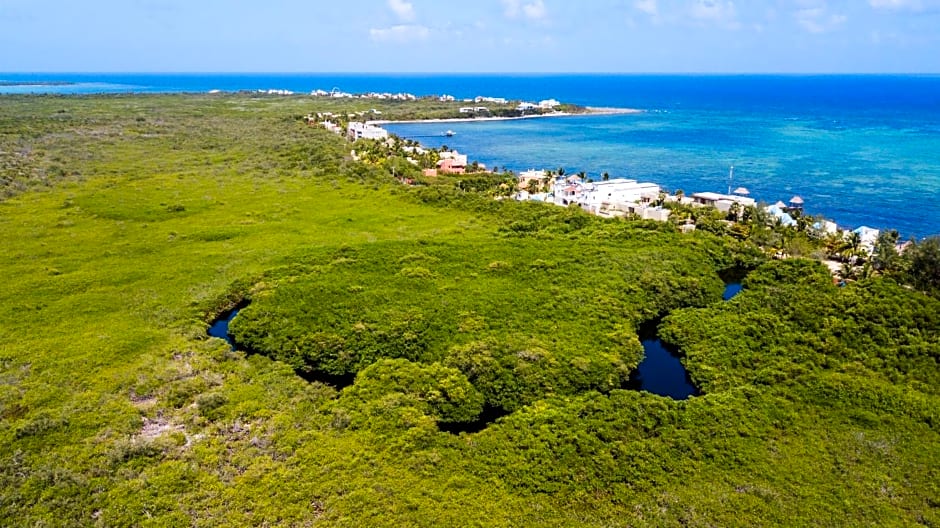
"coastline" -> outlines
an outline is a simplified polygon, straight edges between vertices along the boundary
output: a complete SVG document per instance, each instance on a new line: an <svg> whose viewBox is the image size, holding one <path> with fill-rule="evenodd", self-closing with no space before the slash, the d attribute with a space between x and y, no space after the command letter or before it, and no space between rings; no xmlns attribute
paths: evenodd
<svg viewBox="0 0 940 528"><path fill-rule="evenodd" d="M546 114L536 114L523 116L509 117L479 117L457 118L440 118L405 120L371 120L366 123L373 125L396 124L442 123L484 122L507 121L546 118L553 118L587 116L628 115L645 113L646 111L641 109L627 108L599 107L586 107L584 112L557 112Z"/></svg>

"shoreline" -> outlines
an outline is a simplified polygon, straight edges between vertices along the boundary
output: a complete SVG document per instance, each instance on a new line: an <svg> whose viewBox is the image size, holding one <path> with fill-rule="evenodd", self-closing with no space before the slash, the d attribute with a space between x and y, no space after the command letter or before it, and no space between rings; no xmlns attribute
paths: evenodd
<svg viewBox="0 0 940 528"><path fill-rule="evenodd" d="M588 116L631 115L645 113L647 110L628 108L598 107L586 107L584 112L575 113L569 112L559 112L510 117L478 117L456 118L438 118L403 120L369 120L366 124L377 125L395 124L450 123L483 122L507 121L546 118L554 118Z"/></svg>

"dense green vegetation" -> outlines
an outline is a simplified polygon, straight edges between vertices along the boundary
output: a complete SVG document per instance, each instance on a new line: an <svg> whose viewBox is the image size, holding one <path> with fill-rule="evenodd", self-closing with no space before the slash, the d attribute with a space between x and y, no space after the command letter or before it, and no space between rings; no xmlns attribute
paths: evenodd
<svg viewBox="0 0 940 528"><path fill-rule="evenodd" d="M372 245L358 249L344 248L305 260L309 272L266 292L255 292L254 302L233 321L232 332L240 345L283 361L302 372L335 375L354 374L384 357L458 368L485 396L486 405L512 411L552 394L577 394L590 390L609 391L622 386L643 356L635 331L640 323L678 306L702 306L720 299L722 285L706 253L691 240L683 240L673 233L626 233L585 247L581 240L497 239L470 244L459 242L440 243L427 241Z"/></svg>
<svg viewBox="0 0 940 528"><path fill-rule="evenodd" d="M838 288L820 265L807 261L768 262L750 238L705 230L682 236L673 225L593 218L575 210L494 201L487 195L500 179L481 176L442 178L408 189L393 180L388 165L353 163L342 139L300 121L308 112L347 110L335 101L310 97L188 96L0 97L0 307L0 526L573 526L940 525L939 302L929 295L935 242L926 241L900 263L878 258L880 275ZM702 395L683 402L619 388L639 360L637 326L667 314L661 335L679 346ZM238 352L205 334L208 321L245 300L252 302L232 323L237 339L257 354ZM739 297L721 304L719 275L753 268ZM359 101L392 116L422 111L421 102L398 105ZM356 376L343 390L298 375ZM502 417L476 433L464 425L490 415Z"/></svg>

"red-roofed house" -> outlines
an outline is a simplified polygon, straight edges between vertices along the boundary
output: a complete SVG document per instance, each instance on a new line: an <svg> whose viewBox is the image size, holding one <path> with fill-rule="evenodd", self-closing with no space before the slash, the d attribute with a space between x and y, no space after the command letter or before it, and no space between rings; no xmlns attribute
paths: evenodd
<svg viewBox="0 0 940 528"><path fill-rule="evenodd" d="M466 166L459 164L458 160L450 159L442 159L438 164L438 168L441 173L448 174L464 174L466 171Z"/></svg>

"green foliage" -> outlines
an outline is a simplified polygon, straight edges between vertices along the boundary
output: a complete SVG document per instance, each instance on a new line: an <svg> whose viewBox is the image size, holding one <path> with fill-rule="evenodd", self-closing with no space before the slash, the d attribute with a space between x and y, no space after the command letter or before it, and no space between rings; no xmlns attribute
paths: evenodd
<svg viewBox="0 0 940 528"><path fill-rule="evenodd" d="M815 262L791 260L766 265L750 275L744 284L744 291L730 303L701 310L680 310L667 318L662 333L665 340L680 347L686 355L693 378L707 391L722 390L747 383L772 385L789 383L820 371L851 372L864 377L880 377L896 383L914 384L919 390L934 393L940 384L940 302L925 296L914 294L887 280L876 279L839 288L834 286L826 270Z"/></svg>
<svg viewBox="0 0 940 528"><path fill-rule="evenodd" d="M940 297L940 237L935 236L918 243L907 249L904 256L907 263L908 274L910 280L916 288L933 294Z"/></svg>
<svg viewBox="0 0 940 528"><path fill-rule="evenodd" d="M483 397L459 370L443 366L438 363L423 365L400 359L379 360L360 372L354 385L344 390L337 404L357 406L366 413L380 405L387 410L388 406L413 407L443 423L471 422L477 418L483 409ZM369 419L353 425L375 427L375 420Z"/></svg>
<svg viewBox="0 0 940 528"><path fill-rule="evenodd" d="M231 331L240 345L284 362L307 374L354 375L382 358L401 358L429 364L440 361L463 372L486 398L486 404L511 411L550 394L575 394L588 390L610 391L623 385L642 354L634 329L641 323L680 306L703 306L720 298L721 285L706 253L670 233L651 233L658 243L596 240L589 248L577 242L522 239L509 244L499 239L469 243L417 243L377 244L359 249L341 266L335 265L337 255L327 252L318 257L322 272L295 277L272 292L260 296L232 322ZM664 270L653 274L649 266L654 262ZM668 241L675 246L668 250L659 250ZM567 215L556 221L566 226Z"/></svg>
<svg viewBox="0 0 940 528"><path fill-rule="evenodd" d="M0 526L805 526L823 524L882 526L939 525L940 461L937 300L891 282L896 279L930 292L936 241L923 241L888 275L837 288L823 267L803 261L773 262L750 274L739 297L720 304L721 280L765 264L765 250L784 251L803 236L760 224L760 217L727 236L722 218L686 237L670 224L596 219L576 210L492 200L498 177L442 177L413 189L392 184L404 164L351 162L344 140L303 123L300 116L316 111L357 112L376 106L389 118L452 112L451 106L430 101L400 103L244 94L0 98L0 405ZM661 333L677 345L704 395L682 402L619 388L641 358L636 326L671 312ZM209 319L251 300L231 325L238 338L264 354L244 354L204 334ZM295 372L357 373L356 382L342 390L298 377Z"/></svg>

